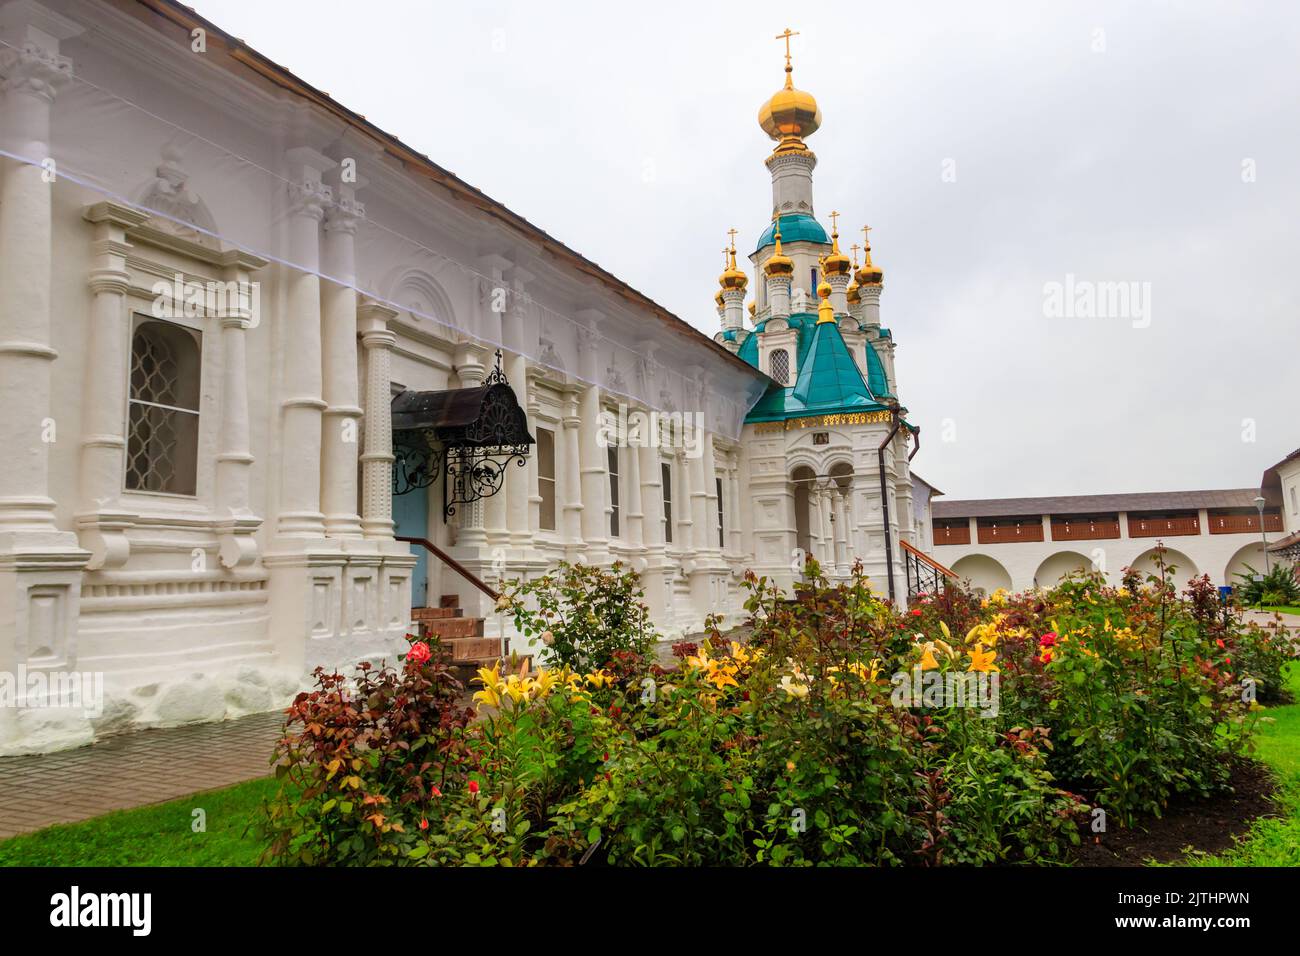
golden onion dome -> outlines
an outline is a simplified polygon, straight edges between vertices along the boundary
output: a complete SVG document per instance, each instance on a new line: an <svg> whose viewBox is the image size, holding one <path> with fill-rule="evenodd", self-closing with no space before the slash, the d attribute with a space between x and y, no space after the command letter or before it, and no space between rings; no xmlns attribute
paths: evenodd
<svg viewBox="0 0 1300 956"><path fill-rule="evenodd" d="M751 301L748 305L748 313L752 319L756 314L756 301Z"/></svg>
<svg viewBox="0 0 1300 956"><path fill-rule="evenodd" d="M721 289L715 294L715 302L718 307L721 308L725 305L724 301L723 292Z"/></svg>
<svg viewBox="0 0 1300 956"><path fill-rule="evenodd" d="M846 289L847 302L853 305L859 304L861 300L859 291L860 287L856 279L852 279Z"/></svg>
<svg viewBox="0 0 1300 956"><path fill-rule="evenodd" d="M880 286L883 282L883 270L873 264L872 260L868 234L872 227L864 226L864 261L861 267L856 270L855 278L859 286Z"/></svg>
<svg viewBox="0 0 1300 956"><path fill-rule="evenodd" d="M792 68L789 49L789 38L796 35L787 29L778 39L784 39L786 43L786 77L784 86L765 102L759 110L758 119L760 126L769 137L779 142L776 153L808 150L801 140L817 131L822 121L821 113L814 97L809 93L796 89L792 81Z"/></svg>
<svg viewBox="0 0 1300 956"><path fill-rule="evenodd" d="M843 255L838 245L837 219L839 214L833 211L831 215L833 223L832 240L832 252L822 260L823 275L848 275L852 269L852 265L848 257Z"/></svg>
<svg viewBox="0 0 1300 956"><path fill-rule="evenodd" d="M719 278L719 283L723 292L735 290L744 291L748 282L748 276L742 271L737 268L734 244L729 248L726 267Z"/></svg>
<svg viewBox="0 0 1300 956"><path fill-rule="evenodd" d="M794 268L793 260L783 254L779 224L779 217L773 217L777 224L774 236L775 243L773 255L766 261L763 267L765 274L769 276L786 275L792 275Z"/></svg>

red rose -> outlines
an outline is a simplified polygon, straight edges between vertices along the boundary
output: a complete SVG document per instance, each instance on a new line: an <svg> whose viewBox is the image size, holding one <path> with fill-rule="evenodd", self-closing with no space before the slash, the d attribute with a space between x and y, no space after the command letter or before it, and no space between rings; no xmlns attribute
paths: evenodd
<svg viewBox="0 0 1300 956"><path fill-rule="evenodd" d="M477 782L471 779L468 784L468 790L471 795L476 795L479 791L479 786Z"/></svg>
<svg viewBox="0 0 1300 956"><path fill-rule="evenodd" d="M911 615L915 617L917 616L921 616L922 612L919 608L911 610Z"/></svg>
<svg viewBox="0 0 1300 956"><path fill-rule="evenodd" d="M1216 639L1216 643L1219 648L1224 649L1226 646L1222 639Z"/></svg>
<svg viewBox="0 0 1300 956"><path fill-rule="evenodd" d="M423 831L428 829L429 824L426 818L422 818L419 825L419 829Z"/></svg>
<svg viewBox="0 0 1300 956"><path fill-rule="evenodd" d="M440 789L437 785L432 785L431 792L432 796L437 797L442 797L442 793Z"/></svg>
<svg viewBox="0 0 1300 956"><path fill-rule="evenodd" d="M1040 637L1038 642L1041 647L1053 647L1057 642L1057 634L1054 632L1048 632Z"/></svg>
<svg viewBox="0 0 1300 956"><path fill-rule="evenodd" d="M411 645L406 656L407 661L422 664L428 661L431 657L431 653L430 649L426 643L421 640Z"/></svg>

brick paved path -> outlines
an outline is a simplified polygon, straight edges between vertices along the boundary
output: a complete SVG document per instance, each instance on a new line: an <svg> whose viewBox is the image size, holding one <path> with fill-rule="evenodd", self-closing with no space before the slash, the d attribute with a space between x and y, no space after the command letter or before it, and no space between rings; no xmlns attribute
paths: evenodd
<svg viewBox="0 0 1300 956"><path fill-rule="evenodd" d="M216 789L270 774L269 762L284 718L279 711L227 721L126 734L78 749L43 755L0 758L0 839L53 824L78 821L113 811L168 801L200 791Z"/></svg>

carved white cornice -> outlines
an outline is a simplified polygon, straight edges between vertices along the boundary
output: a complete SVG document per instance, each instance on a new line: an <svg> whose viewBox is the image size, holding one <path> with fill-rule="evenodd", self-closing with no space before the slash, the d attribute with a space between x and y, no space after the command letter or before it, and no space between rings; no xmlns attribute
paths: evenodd
<svg viewBox="0 0 1300 956"><path fill-rule="evenodd" d="M341 195L325 208L325 222L324 227L327 232L335 232L347 235L354 235L360 223L365 217L365 208L364 204L351 197Z"/></svg>

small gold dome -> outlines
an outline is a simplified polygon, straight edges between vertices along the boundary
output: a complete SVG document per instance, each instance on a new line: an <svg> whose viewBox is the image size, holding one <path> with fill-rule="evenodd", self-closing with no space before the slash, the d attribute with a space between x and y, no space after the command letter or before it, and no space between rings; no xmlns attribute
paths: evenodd
<svg viewBox="0 0 1300 956"><path fill-rule="evenodd" d="M852 305L860 304L859 284L855 277L846 288L846 294L848 303Z"/></svg>
<svg viewBox="0 0 1300 956"><path fill-rule="evenodd" d="M742 271L737 268L734 245L728 250L729 256L726 267L718 279L723 292L734 290L744 291L748 282L748 276Z"/></svg>
<svg viewBox="0 0 1300 956"><path fill-rule="evenodd" d="M724 302L723 291L720 289L715 296L715 302L718 307L721 308L724 306Z"/></svg>
<svg viewBox="0 0 1300 956"><path fill-rule="evenodd" d="M880 286L883 282L883 270L873 264L868 235L871 227L864 225L864 261L862 266L855 271L855 278L859 286Z"/></svg>
<svg viewBox="0 0 1300 956"><path fill-rule="evenodd" d="M748 305L748 312L752 319L756 315L756 301L751 301Z"/></svg>
<svg viewBox="0 0 1300 956"><path fill-rule="evenodd" d="M839 214L832 211L833 228L832 237L832 250L829 256L825 257L822 262L823 275L849 275L852 265L848 257L841 253L838 243L838 234L836 221Z"/></svg>
<svg viewBox="0 0 1300 956"><path fill-rule="evenodd" d="M763 267L765 274L769 276L786 275L792 275L794 268L793 260L782 253L781 236L779 225L779 217L773 217L777 224L774 236L775 244L773 255L766 261Z"/></svg>
<svg viewBox="0 0 1300 956"><path fill-rule="evenodd" d="M832 287L826 278L827 274L826 269L827 258L823 256L820 260L821 272L821 279L816 288L816 293L818 297L824 300L828 300L833 291Z"/></svg>

